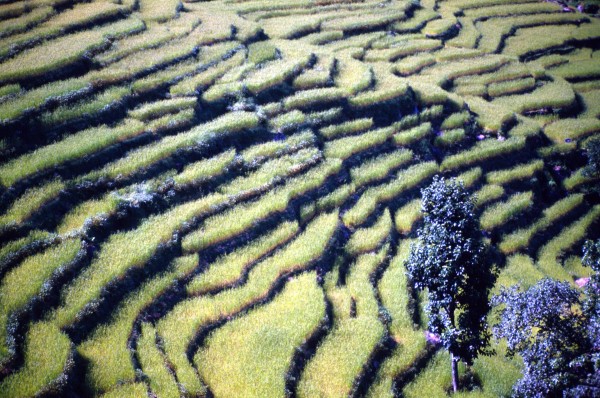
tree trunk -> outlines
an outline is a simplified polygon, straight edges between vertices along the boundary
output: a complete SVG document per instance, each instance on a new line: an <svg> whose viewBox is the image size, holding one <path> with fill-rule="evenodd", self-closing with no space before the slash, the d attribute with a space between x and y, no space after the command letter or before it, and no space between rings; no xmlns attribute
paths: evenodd
<svg viewBox="0 0 600 398"><path fill-rule="evenodd" d="M457 367L458 362L458 358L457 358L451 353L450 352L451 357L451 361L452 381L453 391L455 394L458 390L458 365Z"/></svg>

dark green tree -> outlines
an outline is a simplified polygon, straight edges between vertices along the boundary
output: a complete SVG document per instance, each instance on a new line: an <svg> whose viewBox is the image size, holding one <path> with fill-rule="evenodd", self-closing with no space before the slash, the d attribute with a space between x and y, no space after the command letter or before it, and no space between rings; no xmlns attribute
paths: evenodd
<svg viewBox="0 0 600 398"><path fill-rule="evenodd" d="M483 242L478 220L474 215L474 202L460 181L453 180L447 181L436 176L430 186L422 190L422 211L424 215L424 226L419 229L417 242L412 245L406 265L409 277L418 291L427 289L428 299L426 309L429 319L428 328L430 332L439 336L441 343L451 354L451 365L453 390L458 391L458 361L461 360L470 365L479 354L486 354L490 336L487 326L486 318L489 308L488 295L494 281L494 275L486 261L486 251Z"/></svg>
<svg viewBox="0 0 600 398"><path fill-rule="evenodd" d="M583 170L583 174L588 177L592 177L600 174L600 138L594 138L589 141L586 145L586 155L588 159L588 163Z"/></svg>

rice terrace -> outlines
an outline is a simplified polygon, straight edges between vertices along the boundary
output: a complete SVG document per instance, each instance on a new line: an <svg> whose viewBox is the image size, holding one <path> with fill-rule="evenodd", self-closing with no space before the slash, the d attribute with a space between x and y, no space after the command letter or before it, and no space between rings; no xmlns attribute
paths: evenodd
<svg viewBox="0 0 600 398"><path fill-rule="evenodd" d="M514 284L523 291L559 280L576 301L600 286L598 263L600 243L600 164L600 117L600 18L599 1L484 0L29 0L0 0L0 397L471 397L529 396L516 387L527 373L528 357L491 329L508 324ZM505 312L490 304L483 332L489 339L488 351L469 361L456 361L443 342L447 335L428 331L432 288L419 290L411 277L415 247L428 229L427 207L447 205L423 197L435 183L472 194L468 201L485 255L483 265L494 273L484 297L504 297ZM600 397L600 342L585 353L593 362L570 362L571 373L592 365L591 377L569 396ZM560 321L591 318L600 334L600 299L596 296L596 315L586 318L589 305L558 306ZM451 364L458 364L458 389L454 391ZM480 287L466 278L463 295ZM466 312L460 309L448 324L464 320ZM536 325L530 343L545 333ZM534 396L563 396L549 390Z"/></svg>

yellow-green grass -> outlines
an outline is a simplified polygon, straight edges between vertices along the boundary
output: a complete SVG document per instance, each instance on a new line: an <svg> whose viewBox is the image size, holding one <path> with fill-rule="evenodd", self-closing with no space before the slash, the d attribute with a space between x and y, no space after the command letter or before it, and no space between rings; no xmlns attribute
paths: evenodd
<svg viewBox="0 0 600 398"><path fill-rule="evenodd" d="M341 136L362 132L369 129L373 126L373 118L362 118L348 121L340 124L327 126L319 130L320 135L327 139L337 138Z"/></svg>
<svg viewBox="0 0 600 398"><path fill-rule="evenodd" d="M447 147L455 146L465 140L467 137L464 129L460 128L455 128L457 129L453 129L441 132L441 134L435 138L434 143L436 146Z"/></svg>
<svg viewBox="0 0 600 398"><path fill-rule="evenodd" d="M417 358L422 354L426 347L424 331L416 330L410 312L410 297L408 291L408 284L404 264L409 252L410 240L402 240L399 244L397 253L384 273L377 286L383 305L391 317L390 332L391 336L398 344L387 359L381 365L373 383L368 391L367 397L393 397L392 385L396 377L409 369Z"/></svg>
<svg viewBox="0 0 600 398"><path fill-rule="evenodd" d="M133 93L128 86L116 86L108 89L98 94L90 99L82 100L74 104L60 106L51 112L47 112L41 115L41 121L46 126L58 125L86 117L91 117L118 105L122 104L125 99Z"/></svg>
<svg viewBox="0 0 600 398"><path fill-rule="evenodd" d="M447 351L442 350L437 353L428 364L411 383L405 386L402 392L403 396L410 398L422 397L425 396L435 398L447 397L446 390L451 386L450 361L450 357ZM460 370L464 370L464 366L459 366Z"/></svg>
<svg viewBox="0 0 600 398"><path fill-rule="evenodd" d="M345 31L364 30L379 28L383 27L394 22L402 19L405 15L403 7L407 7L408 5L404 3L400 3L401 9L389 9L382 13L382 12L371 13L362 11L355 14L355 15L338 18L325 21L321 24L321 29L325 31L332 30L336 31L339 30Z"/></svg>
<svg viewBox="0 0 600 398"><path fill-rule="evenodd" d="M306 114L299 110L293 110L277 116L269 120L269 127L273 130L278 132L290 131L298 128L306 122Z"/></svg>
<svg viewBox="0 0 600 398"><path fill-rule="evenodd" d="M332 192L320 198L316 201L315 206L316 210L323 211L330 211L335 208L339 207L354 193L356 189L353 184L346 184L337 188Z"/></svg>
<svg viewBox="0 0 600 398"><path fill-rule="evenodd" d="M159 349L156 342L156 330L151 324L143 322L141 326L141 334L137 343L137 353L143 373L148 377L148 383L151 391L159 397L170 398L176 398L180 396L178 386L174 377L166 367L165 358Z"/></svg>
<svg viewBox="0 0 600 398"><path fill-rule="evenodd" d="M180 0L159 1L155 0L141 0L139 4L139 10L141 17L144 21L151 21L164 22L170 19L176 18L179 14L179 10L183 8L183 6Z"/></svg>
<svg viewBox="0 0 600 398"><path fill-rule="evenodd" d="M247 77L244 81L245 85L251 93L255 95L261 92L281 84L286 80L299 73L308 63L311 57L308 55L298 59L291 59L277 60L265 63L263 68L259 69Z"/></svg>
<svg viewBox="0 0 600 398"><path fill-rule="evenodd" d="M311 131L306 130L296 134L294 134L281 141L270 141L252 146L244 150L240 155L243 161L247 164L251 166L259 164L268 159L278 157L298 150L302 148L314 145L315 141L315 136Z"/></svg>
<svg viewBox="0 0 600 398"><path fill-rule="evenodd" d="M4 262L15 254L24 249L28 246L36 242L44 241L50 239L54 238L54 235L44 230L32 230L27 236L14 240L10 240L3 244L0 248L0 263Z"/></svg>
<svg viewBox="0 0 600 398"><path fill-rule="evenodd" d="M348 94L356 94L369 88L373 83L374 78L372 68L365 64L348 57L339 59L336 65L336 69L337 73L334 80L336 86L341 89L346 90Z"/></svg>
<svg viewBox="0 0 600 398"><path fill-rule="evenodd" d="M537 173L543 170L544 164L543 160L535 160L525 164L520 164L508 169L493 171L486 174L486 179L489 184L503 185L515 181L522 180L533 177Z"/></svg>
<svg viewBox="0 0 600 398"><path fill-rule="evenodd" d="M196 104L196 97L179 97L181 98L176 98L158 101L144 104L128 112L129 116L140 121L145 121L163 116L168 114L177 112L187 108L193 108Z"/></svg>
<svg viewBox="0 0 600 398"><path fill-rule="evenodd" d="M368 50L365 56L365 61L371 62L384 61L393 62L399 59L399 58L436 50L442 48L442 44L440 40L428 39L407 40L403 42L399 42L396 46L386 49Z"/></svg>
<svg viewBox="0 0 600 398"><path fill-rule="evenodd" d="M514 194L505 201L491 206L485 209L480 218L480 224L483 229L489 231L503 225L521 213L533 206L533 193L529 191L526 192Z"/></svg>
<svg viewBox="0 0 600 398"><path fill-rule="evenodd" d="M390 153L379 156L364 162L359 166L354 167L350 171L352 182L357 188L384 179L397 168L407 163L413 159L413 153L411 150L401 149Z"/></svg>
<svg viewBox="0 0 600 398"><path fill-rule="evenodd" d="M523 113L529 111L534 111L547 108L560 109L568 107L572 105L576 99L575 94L569 83L562 79L556 78L554 82L548 83L540 87L529 93L518 95L505 96L495 99L492 103L513 111L519 113Z"/></svg>
<svg viewBox="0 0 600 398"><path fill-rule="evenodd" d="M4 101L9 97L14 98L15 95L21 92L21 86L18 84L8 84L0 87L0 100Z"/></svg>
<svg viewBox="0 0 600 398"><path fill-rule="evenodd" d="M567 80L588 79L592 79L600 77L600 70L597 59L590 59L588 60L579 60L570 62L559 66L548 71L551 75L559 76Z"/></svg>
<svg viewBox="0 0 600 398"><path fill-rule="evenodd" d="M202 95L202 100L206 102L211 103L232 99L232 98L241 96L243 91L244 87L243 83L239 81L233 81L235 82L218 83L212 86L205 91Z"/></svg>
<svg viewBox="0 0 600 398"><path fill-rule="evenodd" d="M202 296L181 302L165 317L157 323L158 334L163 338L168 359L173 364L178 380L191 395L203 391L196 373L189 361L186 354L188 346L199 329L226 317L234 315L251 304L267 297L274 282L287 273L299 271L307 268L323 255L338 225L338 211L327 214L322 214L308 225L299 237L273 255L260 262L250 271L246 283L239 287L226 290L214 296Z"/></svg>
<svg viewBox="0 0 600 398"><path fill-rule="evenodd" d="M243 317L228 323L223 327L212 333L194 359L201 376L216 396L285 397L286 372L289 368L297 347L306 341L315 331L325 315L325 305L323 292L316 282L316 273L310 272L295 278L286 284L285 289L268 304L253 311Z"/></svg>
<svg viewBox="0 0 600 398"><path fill-rule="evenodd" d="M408 56L396 62L394 67L396 72L403 76L407 76L412 75L418 73L423 69L430 66L434 65L436 61L435 60L434 56L428 53L423 53L415 55Z"/></svg>
<svg viewBox="0 0 600 398"><path fill-rule="evenodd" d="M87 268L64 289L62 296L62 304L51 316L52 321L61 327L68 326L77 320L79 312L85 308L88 304L98 299L106 285L124 276L130 269L141 268L149 261L161 245L166 244L173 238L173 234L184 228L191 219L214 211L215 207L221 206L226 202L226 198L218 194L212 194L191 202L184 203L169 210L164 213L152 216L146 220L136 229L111 235L101 247L97 256Z"/></svg>
<svg viewBox="0 0 600 398"><path fill-rule="evenodd" d="M393 29L399 32L408 32L420 30L428 21L441 17L438 13L428 7L423 7L416 10L415 11L412 18L405 21L398 22L393 25Z"/></svg>
<svg viewBox="0 0 600 398"><path fill-rule="evenodd" d="M496 101L492 102L488 102L478 97L468 96L470 97L464 97L471 111L478 115L477 122L481 126L486 130L492 132L496 132L502 129L503 125L514 119L514 114L510 107L502 106L510 102L505 101L501 104ZM504 97L508 99L513 97Z"/></svg>
<svg viewBox="0 0 600 398"><path fill-rule="evenodd" d="M255 171L243 176L238 177L220 186L217 190L223 194L244 196L264 191L270 188L279 181L296 174L312 166L323 158L318 148L309 147L300 150L294 153L269 160L263 164Z"/></svg>
<svg viewBox="0 0 600 398"><path fill-rule="evenodd" d="M98 199L91 199L80 204L71 210L64 216L56 230L57 234L66 235L76 233L92 225L105 219L116 212L119 205L123 199L113 193L109 193Z"/></svg>
<svg viewBox="0 0 600 398"><path fill-rule="evenodd" d="M369 131L359 135L341 138L326 142L324 150L324 154L326 158L336 158L344 160L358 153L382 144L390 138L394 132L392 126Z"/></svg>
<svg viewBox="0 0 600 398"><path fill-rule="evenodd" d="M495 83L491 83L487 88L487 92L490 97L497 97L505 95L510 95L522 92L531 89L535 87L535 79L528 77L528 78L513 80Z"/></svg>
<svg viewBox="0 0 600 398"><path fill-rule="evenodd" d="M270 253L278 247L288 241L298 233L299 227L297 222L283 222L274 229L257 239L236 250L229 254L220 257L212 263L206 271L198 275L187 285L186 289L190 295L199 295L207 292L216 290L232 284L241 278L243 273L247 271L249 266L262 257Z"/></svg>
<svg viewBox="0 0 600 398"><path fill-rule="evenodd" d="M597 132L600 132L600 120L593 118L569 118L555 121L544 128L545 135L557 144L563 143L567 140L577 141L582 139Z"/></svg>
<svg viewBox="0 0 600 398"><path fill-rule="evenodd" d="M331 57L329 64L321 64L317 63L312 69L307 69L295 78L293 82L293 88L300 90L312 89L331 85L332 81L331 75L334 64L334 59Z"/></svg>
<svg viewBox="0 0 600 398"><path fill-rule="evenodd" d="M273 60L277 58L278 52L277 48L272 44L267 41L263 42L259 42L253 43L248 46L248 52L247 61L254 64L258 65L264 62Z"/></svg>
<svg viewBox="0 0 600 398"><path fill-rule="evenodd" d="M59 393L58 383L65 380L59 380L64 374L65 370L73 365L72 352L72 344L67 335L62 332L55 326L49 323L39 322L31 324L25 338L24 357L24 364L19 370L5 378L0 384L0 389L6 398L29 397L45 392L52 393Z"/></svg>
<svg viewBox="0 0 600 398"><path fill-rule="evenodd" d="M408 91L408 85L404 80L399 78L388 72L389 73L376 73L376 83L374 89L358 93L358 94L348 99L352 107L356 109L360 109L375 105L376 104L397 99L406 95Z"/></svg>
<svg viewBox="0 0 600 398"><path fill-rule="evenodd" d="M551 26L540 26L518 29L517 32L506 40L503 52L512 55L521 56L531 52L543 50L550 47L559 46L572 37L576 27L572 25Z"/></svg>
<svg viewBox="0 0 600 398"><path fill-rule="evenodd" d="M507 258L507 264L501 271L494 287L493 292L495 294L499 293L501 287L508 287L517 284L519 284L524 290L532 286L544 277L544 273L539 270L529 256L522 254L513 254Z"/></svg>
<svg viewBox="0 0 600 398"><path fill-rule="evenodd" d="M346 250L351 256L355 256L359 254L372 251L378 248L382 242L388 238L392 229L392 221L389 209L386 208L377 221L370 227L360 228L354 232L346 245Z"/></svg>
<svg viewBox="0 0 600 398"><path fill-rule="evenodd" d="M52 247L41 253L27 258L5 275L0 286L0 364L11 354L7 341L7 328L10 315L19 310L23 309L35 297L46 292L47 288L44 284L54 273L60 272L62 267L73 261L80 250L81 246L80 241L76 240L65 240L57 246Z"/></svg>
<svg viewBox="0 0 600 398"><path fill-rule="evenodd" d="M414 188L433 175L438 171L438 166L436 162L432 161L417 164L409 167L398 172L394 181L367 189L361 196L356 204L343 215L344 224L351 227L362 224L375 209L377 204L391 201L405 191Z"/></svg>
<svg viewBox="0 0 600 398"><path fill-rule="evenodd" d="M87 179L127 177L172 155L178 150L203 142L209 142L218 137L224 137L228 135L232 135L257 126L259 122L258 116L252 112L230 112L207 123L199 125L186 132L164 138L159 141L132 151L125 156L105 166L101 169L90 173L82 178Z"/></svg>
<svg viewBox="0 0 600 398"><path fill-rule="evenodd" d="M562 280L573 281L571 276L562 266L559 262L559 260L567 250L571 249L575 244L583 240L591 226L600 218L600 205L596 205L589 210L584 216L567 226L557 235L542 247L538 253L538 266L546 275L555 279Z"/></svg>
<svg viewBox="0 0 600 398"><path fill-rule="evenodd" d="M75 5L74 7L59 14L47 21L43 26L56 27L63 29L90 24L97 20L116 16L124 11L124 7L123 7L111 2L98 1L93 3L80 3Z"/></svg>
<svg viewBox="0 0 600 398"><path fill-rule="evenodd" d="M236 154L235 149L231 149L218 155L192 163L186 166L182 172L173 177L176 184L183 186L197 183L201 183L217 177L226 173L233 164Z"/></svg>
<svg viewBox="0 0 600 398"><path fill-rule="evenodd" d="M129 119L123 123L111 128L105 125L81 131L53 144L41 147L33 152L23 155L0 166L0 180L4 186L9 187L18 181L42 171L55 167L68 161L81 158L124 140L137 136L145 131L144 125L137 121Z"/></svg>
<svg viewBox="0 0 600 398"><path fill-rule="evenodd" d="M462 181L466 188L470 188L476 183L480 180L483 175L483 171L482 171L481 167L475 167L468 170L456 176L456 179Z"/></svg>
<svg viewBox="0 0 600 398"><path fill-rule="evenodd" d="M496 70L488 73L469 75L458 78L454 80L454 85L473 84L477 84L490 85L495 83L499 83L511 80L522 79L532 76L532 68L530 64L524 64L516 62L509 62Z"/></svg>
<svg viewBox="0 0 600 398"><path fill-rule="evenodd" d="M530 119L520 116L516 119L520 122L508 132L508 136L516 136L529 137L538 136L541 131L540 125L536 122Z"/></svg>
<svg viewBox="0 0 600 398"><path fill-rule="evenodd" d="M385 257L386 249L378 254L369 254L360 256L352 267L346 285L328 293L335 305L336 295L353 299L356 303L356 316L352 317L349 313L336 313L333 328L317 348L316 352L305 368L300 379L297 392L299 397L330 397L349 396L353 390L355 381L362 371L372 353L384 335L384 328L377 316L378 308L374 295L373 287L368 279Z"/></svg>
<svg viewBox="0 0 600 398"><path fill-rule="evenodd" d="M459 22L461 26L459 34L455 37L447 41L447 44L454 47L471 49L476 47L479 39L481 35L471 19L467 18L458 18L458 22Z"/></svg>
<svg viewBox="0 0 600 398"><path fill-rule="evenodd" d="M465 16L476 20L482 18L489 18L529 14L546 13L557 12L561 10L558 5L550 3L527 3L523 4L514 4L510 5L506 4L476 8L464 12Z"/></svg>
<svg viewBox="0 0 600 398"><path fill-rule="evenodd" d="M510 58L502 55L487 55L479 57L465 60L460 60L440 63L426 70L425 74L429 75L439 83L442 83L446 80L453 80L462 77L472 75L478 75L486 72L490 72L496 70L510 61Z"/></svg>
<svg viewBox="0 0 600 398"><path fill-rule="evenodd" d="M457 112L452 114L445 119L442 123L440 127L442 130L446 130L458 128L462 127L470 120L471 116L466 110L462 112Z"/></svg>
<svg viewBox="0 0 600 398"><path fill-rule="evenodd" d="M147 127L148 132L161 135L166 133L169 130L188 127L192 124L195 117L195 111L192 107L172 114L168 114L148 122Z"/></svg>
<svg viewBox="0 0 600 398"><path fill-rule="evenodd" d="M562 184L567 191L572 191L581 185L596 181L598 180L598 176L589 176L583 174L583 168L575 171L568 177L563 180Z"/></svg>
<svg viewBox="0 0 600 398"><path fill-rule="evenodd" d="M12 18L0 21L0 37L8 36L25 31L46 20L54 14L55 12L53 8L48 6L41 6L43 7L38 7L23 15L16 18Z"/></svg>
<svg viewBox="0 0 600 398"><path fill-rule="evenodd" d="M21 224L25 222L37 211L45 204L57 198L61 191L66 187L62 180L58 179L40 186L28 189L25 193L15 200L5 213L0 218L0 229Z"/></svg>
<svg viewBox="0 0 600 398"><path fill-rule="evenodd" d="M320 105L341 100L346 97L346 92L342 89L334 87L327 88L318 88L299 91L283 100L284 109L288 111L292 109L304 109L312 107L316 105Z"/></svg>
<svg viewBox="0 0 600 398"><path fill-rule="evenodd" d="M410 233L415 223L422 218L421 208L421 204L420 199L414 199L403 206L397 210L394 217L396 229L400 234L406 234Z"/></svg>
<svg viewBox="0 0 600 398"><path fill-rule="evenodd" d="M446 35L456 28L457 21L456 18L443 18L439 19L436 19L428 22L422 30L422 32L426 37L431 38L440 38Z"/></svg>
<svg viewBox="0 0 600 398"><path fill-rule="evenodd" d="M135 378L135 370L130 359L131 354L127 346L134 324L140 312L146 308L159 296L173 286L174 282L190 274L198 266L198 258L196 254L190 256L176 258L165 272L154 277L129 294L115 311L110 322L100 326L82 343L77 348L78 352L88 361L87 385L95 391L100 392L105 392L124 382L133 382Z"/></svg>
<svg viewBox="0 0 600 398"><path fill-rule="evenodd" d="M482 186L478 191L476 191L474 195L475 199L475 205L478 207L482 207L483 205L500 198L504 195L505 191L503 187L499 185L490 184Z"/></svg>
<svg viewBox="0 0 600 398"><path fill-rule="evenodd" d="M146 384L147 383L139 382L133 383L128 383L120 385L108 392L101 395L99 395L103 398L119 398L123 397L140 398L144 398L148 396L148 388Z"/></svg>
<svg viewBox="0 0 600 398"><path fill-rule="evenodd" d="M514 1L508 0L481 0L477 1L469 0L458 0L453 2L453 6L457 8L465 10L481 8L482 7L488 7L496 5L514 4ZM538 0L520 0L519 3L533 3Z"/></svg>
<svg viewBox="0 0 600 398"><path fill-rule="evenodd" d="M453 170L462 167L470 166L497 157L509 154L522 149L525 147L526 141L524 137L511 137L504 141L488 140L481 141L472 148L454 155L448 156L442 161L440 168L443 170Z"/></svg>
<svg viewBox="0 0 600 398"><path fill-rule="evenodd" d="M393 137L394 142L398 145L407 146L415 143L423 139L432 133L432 128L430 122L426 122L407 130L398 131Z"/></svg>
<svg viewBox="0 0 600 398"><path fill-rule="evenodd" d="M187 252L194 252L234 237L242 233L257 223L286 209L290 200L318 187L325 181L327 177L339 171L341 167L341 162L335 160L326 162L304 174L291 179L282 187L269 192L253 202L242 204L224 212L211 217L204 221L202 227L186 236L182 242L182 249Z"/></svg>
<svg viewBox="0 0 600 398"><path fill-rule="evenodd" d="M91 90L91 85L84 77L64 80L56 81L25 92L8 101L0 103L0 123L7 123L20 117L29 111L42 106L51 101L62 101L71 97L85 94Z"/></svg>
<svg viewBox="0 0 600 398"><path fill-rule="evenodd" d="M177 82L190 76L198 70L198 61L194 58L184 61L182 61L141 78L134 81L131 83L132 92L139 95L150 92L162 86Z"/></svg>
<svg viewBox="0 0 600 398"><path fill-rule="evenodd" d="M204 90L211 86L231 69L240 65L244 62L246 55L245 51L237 51L234 55L224 60L215 63L208 68L197 74L185 78L178 83L170 87L170 94L175 97L182 96L188 96L196 94L202 90ZM233 50L231 45L235 43L226 42L222 44L218 44L214 46L219 48L223 52L212 50L221 57ZM205 53L201 52L201 57Z"/></svg>

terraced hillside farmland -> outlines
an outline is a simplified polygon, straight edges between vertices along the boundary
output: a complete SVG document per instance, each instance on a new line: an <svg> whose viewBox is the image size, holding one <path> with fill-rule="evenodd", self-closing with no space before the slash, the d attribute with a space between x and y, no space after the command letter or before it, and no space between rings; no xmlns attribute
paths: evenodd
<svg viewBox="0 0 600 398"><path fill-rule="evenodd" d="M425 338L424 299L409 287L403 264L421 221L420 191L436 174L459 178L477 197L477 209L498 275L496 288L519 283L527 287L546 275L573 283L590 272L579 261L583 240L600 237L599 175L585 173L587 144L600 136L600 18L588 12L538 0L292 0L140 1L1 0L0 15L0 397L58 396L157 397L346 397L445 397L450 389L449 356ZM460 396L507 396L520 374L520 360L504 358L504 344L495 342L496 355L479 358L469 371L471 387Z"/></svg>

